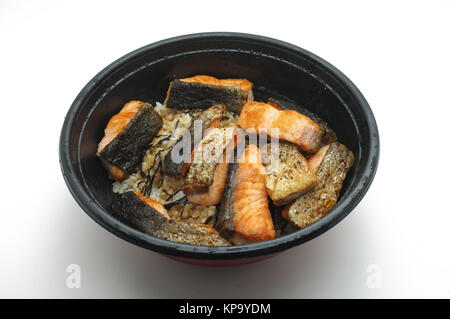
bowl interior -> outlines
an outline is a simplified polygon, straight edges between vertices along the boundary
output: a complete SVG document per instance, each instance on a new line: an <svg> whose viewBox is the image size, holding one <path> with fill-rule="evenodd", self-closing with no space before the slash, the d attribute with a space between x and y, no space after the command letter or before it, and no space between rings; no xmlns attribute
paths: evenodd
<svg viewBox="0 0 450 319"><path fill-rule="evenodd" d="M72 117L69 140L70 160L82 188L95 203L107 211L112 197L112 183L95 154L98 143L103 136L105 127L110 118L119 111L128 100L140 100L152 103L163 101L170 81L175 78L187 77L199 74L205 74L223 78L247 78L255 84L255 100L267 101L268 96L285 96L308 108L327 121L337 134L339 141L352 150L355 156L355 164L349 173L342 191L340 201L348 197L359 181L368 174L367 170L370 160L370 148L374 146L371 140L370 119L352 90L320 59L307 52L297 48L293 49L284 43L249 37L229 36L207 36L187 37L159 43L142 48L118 60L101 72L80 94L76 101L76 110ZM320 227L328 228L346 215L345 208L336 208L327 215L339 214ZM290 239L297 240L302 236L297 234Z"/></svg>

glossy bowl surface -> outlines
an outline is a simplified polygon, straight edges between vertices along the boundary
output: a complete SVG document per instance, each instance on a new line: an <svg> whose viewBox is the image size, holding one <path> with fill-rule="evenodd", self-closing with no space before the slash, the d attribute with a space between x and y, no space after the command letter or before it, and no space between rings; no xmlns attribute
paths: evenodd
<svg viewBox="0 0 450 319"><path fill-rule="evenodd" d="M204 33L181 36L157 42L136 50L115 61L99 73L83 88L69 109L62 128L60 140L60 162L65 181L72 194L82 209L101 226L120 237L139 246L183 260L222 264L254 261L303 243L321 234L332 227L353 210L366 193L375 175L379 156L379 140L376 122L368 103L354 84L343 74L327 62L306 50L285 42L261 36L237 33ZM328 214L314 224L289 235L269 241L240 246L226 247L201 247L175 243L156 238L136 230L115 219L108 211L112 196L111 182L95 154L97 145L103 135L103 131L108 121L128 101L133 99L147 101L153 104L157 101L163 102L170 81L175 78L192 76L197 74L207 74L221 78L232 77L247 78L255 84L255 99L264 101L271 96L282 96L287 97L308 108L326 120L335 131L340 141L351 149L355 155L355 163L348 175L337 204Z"/></svg>

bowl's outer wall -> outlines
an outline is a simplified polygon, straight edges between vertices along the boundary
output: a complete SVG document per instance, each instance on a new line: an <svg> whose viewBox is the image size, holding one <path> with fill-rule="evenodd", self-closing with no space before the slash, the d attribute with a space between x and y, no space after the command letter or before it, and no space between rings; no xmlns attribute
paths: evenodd
<svg viewBox="0 0 450 319"><path fill-rule="evenodd" d="M60 152L62 170L69 188L80 205L89 215L107 229L127 240L147 248L175 256L214 259L239 258L267 254L293 246L316 236L331 227L351 211L365 194L375 174L379 153L379 142L376 124L369 106L360 93L348 79L326 62L304 50L276 40L244 34L217 33L184 36L160 42L137 50L113 63L95 77L77 97L68 114L62 131ZM111 182L95 154L97 145L103 135L103 131L110 118L120 110L124 103L132 99L152 102L163 101L170 81L175 78L192 76L198 74L207 74L221 78L234 77L250 79L255 85L255 99L264 101L271 96L285 96L308 108L326 120L336 132L340 141L349 147L355 154L355 165L348 174L338 205L326 216L314 224L293 234L272 241L239 247L221 248L196 247L171 243L138 232L115 220L107 212L111 199Z"/></svg>

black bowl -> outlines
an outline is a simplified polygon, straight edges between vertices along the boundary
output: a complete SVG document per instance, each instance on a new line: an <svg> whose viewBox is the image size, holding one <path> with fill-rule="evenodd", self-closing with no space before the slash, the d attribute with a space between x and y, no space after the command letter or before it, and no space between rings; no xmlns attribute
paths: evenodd
<svg viewBox="0 0 450 319"><path fill-rule="evenodd" d="M60 138L60 163L65 180L72 194L83 210L100 225L120 237L139 246L174 257L179 257L195 260L234 260L233 263L258 259L303 243L321 234L336 224L352 211L366 193L375 175L379 156L379 140L376 122L369 105L355 85L337 69L322 59L307 51L291 44L262 36L236 33L202 33L176 37L151 44L130 53L109 65L92 79L81 91L71 106L65 119ZM255 84L255 99L265 101L268 96L285 96L308 108L326 120L335 131L340 141L355 153L355 163L348 175L337 204L328 214L314 224L283 237L263 242L240 246L226 247L202 247L175 243L159 239L136 230L115 219L108 210L112 197L112 184L95 154L97 145L103 135L103 131L110 117L119 111L125 102L133 99L151 102L163 101L170 81L175 78L192 76L198 74L207 74L221 78L226 77L247 78Z"/></svg>

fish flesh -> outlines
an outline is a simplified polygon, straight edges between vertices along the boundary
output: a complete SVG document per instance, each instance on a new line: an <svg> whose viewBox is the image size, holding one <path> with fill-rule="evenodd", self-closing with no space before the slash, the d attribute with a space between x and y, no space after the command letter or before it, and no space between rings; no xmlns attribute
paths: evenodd
<svg viewBox="0 0 450 319"><path fill-rule="evenodd" d="M253 101L252 82L245 79L218 79L210 76L202 75L192 77L172 80L170 84L164 104L168 107L179 109L191 109L196 108L205 109L217 104L225 104L229 110L239 114L243 106L246 102Z"/></svg>
<svg viewBox="0 0 450 319"><path fill-rule="evenodd" d="M317 153L317 157L310 158L310 168L314 169L318 178L318 184L312 191L300 197L294 202L283 209L283 217L288 218L291 223L298 227L303 228L315 222L328 213L333 208L337 201L344 181L348 172L353 165L354 157L353 153L345 146L337 142L325 146ZM316 162L320 162L319 166Z"/></svg>
<svg viewBox="0 0 450 319"><path fill-rule="evenodd" d="M230 164L230 173L227 180L227 185L223 197L217 220L216 227L220 233L234 244L242 244L266 240L275 238L275 233L274 226L269 208L269 203L265 183L265 169L261 161L260 152L256 145L251 144L245 149L238 162Z"/></svg>
<svg viewBox="0 0 450 319"><path fill-rule="evenodd" d="M248 102L243 108L238 120L238 125L247 131L254 130L259 134L264 133L271 137L276 133L279 139L287 141L296 145L302 150L311 153L315 153L320 147L322 142L323 130L308 117L301 114L293 110L280 110L266 103L258 102Z"/></svg>
<svg viewBox="0 0 450 319"><path fill-rule="evenodd" d="M262 154L267 173L266 176L266 186L268 193L274 204L278 206L287 204L314 188L318 181L317 177L309 167L308 162L303 156L296 145L286 142L281 142L277 145L273 143L268 143L266 147L262 149Z"/></svg>
<svg viewBox="0 0 450 319"><path fill-rule="evenodd" d="M200 129L200 139L206 134L208 129L218 127L221 119L226 109L224 105L217 104L201 112L194 118L188 131L186 131L186 137L182 136L179 139L167 153L164 157L163 165L164 169L164 173L170 176L176 176L174 177L184 176L189 167L189 161L182 160L187 156L183 153L187 149L192 153L195 146L199 141L195 141L193 137L196 137L196 130ZM184 139L188 137L188 141Z"/></svg>
<svg viewBox="0 0 450 319"><path fill-rule="evenodd" d="M219 204L222 197L223 189L224 191L227 176L228 172L228 168L229 164L225 161L217 164L213 173L213 179L211 185L208 186L205 191L187 191L185 187L183 190L187 195L187 199L189 202L205 206L211 206Z"/></svg>
<svg viewBox="0 0 450 319"><path fill-rule="evenodd" d="M203 139L198 144L195 148L190 166L187 174L186 175L185 184L183 190L186 193L190 193L198 191L205 191L213 182L215 169L218 164L226 160L224 153L228 144L233 141L234 128L216 128L209 131Z"/></svg>
<svg viewBox="0 0 450 319"><path fill-rule="evenodd" d="M331 145L327 145L325 146L324 146L308 160L308 166L312 172L313 171L315 173L319 167L324 157L330 146Z"/></svg>
<svg viewBox="0 0 450 319"><path fill-rule="evenodd" d="M105 128L105 134L98 146L97 151L97 155L101 160L105 167L109 172L112 178L117 180L121 180L138 170L151 141L155 137L162 126L162 120L160 116L149 103L145 103L138 101L131 101L126 103L120 112L112 117Z"/></svg>
<svg viewBox="0 0 450 319"><path fill-rule="evenodd" d="M298 104L293 101L285 99L273 98L269 98L267 104L271 105L275 107L280 110L285 110L292 109L298 111L299 113L308 117L313 121L322 129L324 133L322 139L322 144L326 145L338 140L336 134L326 121L325 121L317 115L306 108Z"/></svg>
<svg viewBox="0 0 450 319"><path fill-rule="evenodd" d="M221 155L221 160L218 162L208 162L192 163L187 176L183 190L189 202L199 204L205 206L210 206L219 204L226 184L230 159L235 155L234 150L238 144L246 142L241 128L225 128L223 133L213 143L219 144L219 148L214 151ZM216 130L220 132L222 130Z"/></svg>
<svg viewBox="0 0 450 319"><path fill-rule="evenodd" d="M134 192L138 197L140 199L157 211L159 213L166 217L167 219L171 219L167 211L163 205L155 200L144 196L140 193L138 192Z"/></svg>
<svg viewBox="0 0 450 319"><path fill-rule="evenodd" d="M142 200L135 192L126 192L122 194L116 194L111 206L111 210L115 216L132 227L158 238L168 240L174 242L200 246L229 246L231 243L221 236L212 226L203 224L191 224L181 221L176 221L168 218L159 211L161 205L154 205L152 201Z"/></svg>

